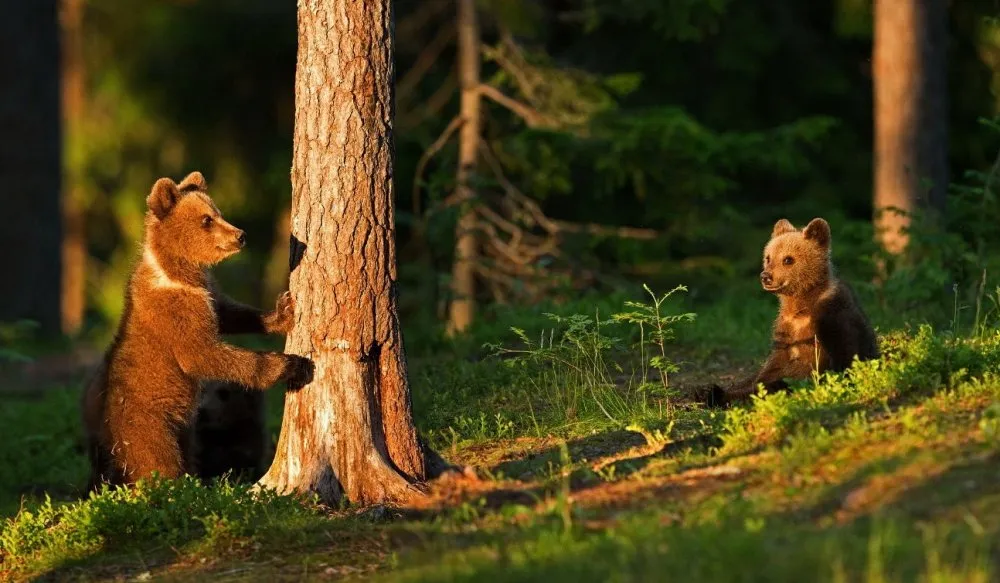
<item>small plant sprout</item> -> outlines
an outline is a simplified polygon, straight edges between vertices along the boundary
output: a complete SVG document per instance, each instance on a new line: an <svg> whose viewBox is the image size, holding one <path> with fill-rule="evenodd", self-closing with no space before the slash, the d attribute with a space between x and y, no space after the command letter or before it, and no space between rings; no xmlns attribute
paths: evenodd
<svg viewBox="0 0 1000 583"><path fill-rule="evenodd" d="M651 303L629 301L624 304L630 311L614 314L612 321L638 324L640 332L640 348L643 365L642 375L643 383L647 382L647 365L658 372L663 390L669 389L669 375L679 370L677 364L667 356L666 343L674 338L674 325L681 322L692 322L697 315L693 313L688 313L669 315L663 313L663 304L676 292L688 290L685 286L680 285L661 296L657 296L645 283L644 288L652 299ZM647 359L646 354L647 344L656 352Z"/></svg>
<svg viewBox="0 0 1000 583"><path fill-rule="evenodd" d="M485 345L508 364L532 371L529 382L553 401L553 409L561 411L567 422L574 422L592 412L597 412L615 424L621 425L629 420L648 415L650 389L657 389L668 397L669 375L679 370L677 364L669 357L666 344L674 337L674 328L678 323L694 321L694 313L666 314L664 304L672 295L687 288L681 285L658 297L648 286L643 286L652 299L651 303L625 302L625 311L613 315L604 321L596 311L593 317L582 314L563 316L549 313L543 314L554 326L543 330L536 336L521 328L511 327L520 344L515 348L492 344ZM617 334L625 323L638 328L639 370L624 371L623 363L635 363L635 355ZM649 383L650 368L657 370L659 382ZM664 399L656 399L661 417ZM636 386L632 382L637 376L640 380Z"/></svg>

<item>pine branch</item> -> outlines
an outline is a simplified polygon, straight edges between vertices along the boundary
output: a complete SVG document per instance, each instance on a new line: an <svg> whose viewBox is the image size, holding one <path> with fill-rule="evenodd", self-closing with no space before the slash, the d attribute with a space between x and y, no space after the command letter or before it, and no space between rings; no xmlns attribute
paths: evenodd
<svg viewBox="0 0 1000 583"><path fill-rule="evenodd" d="M428 73L437 59L455 35L455 30L451 27L443 27L418 56L412 65L398 82L396 88L397 104L403 104L409 100L415 87Z"/></svg>

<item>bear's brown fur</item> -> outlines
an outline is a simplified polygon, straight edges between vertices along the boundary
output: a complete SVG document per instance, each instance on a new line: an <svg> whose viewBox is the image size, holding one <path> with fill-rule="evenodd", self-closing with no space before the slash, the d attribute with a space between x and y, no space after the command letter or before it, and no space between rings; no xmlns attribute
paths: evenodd
<svg viewBox="0 0 1000 583"><path fill-rule="evenodd" d="M157 180L148 196L142 256L131 274L125 296L125 307L118 331L98 371L84 392L83 413L92 468L91 489L103 481L114 484L131 483L154 472L172 479L195 469L192 425L199 400L200 380L215 379L263 390L284 378L292 389L307 383L312 373L312 362L300 356L246 350L224 343L219 334L247 332L285 333L291 328L295 307L289 294L282 295L275 311L263 317L259 311L234 302L215 290L205 271L208 267L238 252L246 242L244 232L225 221L206 192L204 177L194 171L178 185L168 178Z"/></svg>
<svg viewBox="0 0 1000 583"><path fill-rule="evenodd" d="M801 232L785 219L779 220L774 226L771 237L764 250L763 269L760 277L763 288L779 297L780 307L773 329L773 348L765 364L755 375L725 390L714 386L710 399L716 404L726 404L750 397L762 383L768 391L786 389L785 379L808 379L814 370L839 372L848 368L854 359L867 360L878 358L877 340L874 332L850 287L835 276L830 257L831 233L829 224L823 218L815 218Z"/></svg>

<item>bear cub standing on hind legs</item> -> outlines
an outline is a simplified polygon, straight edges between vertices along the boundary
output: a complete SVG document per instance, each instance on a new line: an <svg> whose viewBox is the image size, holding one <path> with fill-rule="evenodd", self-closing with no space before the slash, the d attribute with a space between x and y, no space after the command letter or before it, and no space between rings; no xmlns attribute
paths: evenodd
<svg viewBox="0 0 1000 583"><path fill-rule="evenodd" d="M877 339L874 332L850 287L835 276L830 258L831 232L829 224L823 218L815 218L800 232L786 218L778 221L764 250L763 269L760 275L762 288L779 296L780 308L773 330L773 349L766 362L757 374L725 390L717 386L712 388L709 403L722 405L749 398L762 383L768 391L787 389L784 379L806 379L815 371L831 370L839 372L848 368L856 355L861 360L878 359Z"/></svg>
<svg viewBox="0 0 1000 583"><path fill-rule="evenodd" d="M125 307L118 331L98 371L83 393L83 413L92 471L89 488L94 489L103 481L118 484L132 483L155 472L170 479L194 471L194 421L204 378L225 381L264 390L283 378L292 390L305 384L312 378L312 361L296 355L245 350L222 342L220 334L255 332L288 333L293 323L294 303L287 293L280 297L274 312L267 314L235 302L215 290L205 269L238 252L245 244L245 232L225 221L208 195L202 174L193 171L178 185L168 178L157 180L148 196L142 256L130 276L125 297Z"/></svg>

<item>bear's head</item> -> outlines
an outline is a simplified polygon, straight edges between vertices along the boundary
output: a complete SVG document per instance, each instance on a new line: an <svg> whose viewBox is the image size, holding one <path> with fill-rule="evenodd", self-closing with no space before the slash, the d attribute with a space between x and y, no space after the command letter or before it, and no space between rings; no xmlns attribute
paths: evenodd
<svg viewBox="0 0 1000 583"><path fill-rule="evenodd" d="M158 252L202 266L212 265L240 251L245 244L245 232L224 220L216 205L206 193L207 186L203 175L197 171L191 173L178 184L169 178L161 178L153 186L147 200L147 237Z"/></svg>
<svg viewBox="0 0 1000 583"><path fill-rule="evenodd" d="M825 284L830 278L830 255L831 233L829 224L823 218L815 218L801 231L797 229L786 219L779 220L774 226L770 240L765 247L763 257L763 270L760 275L763 288L767 291L784 295L799 295Z"/></svg>

